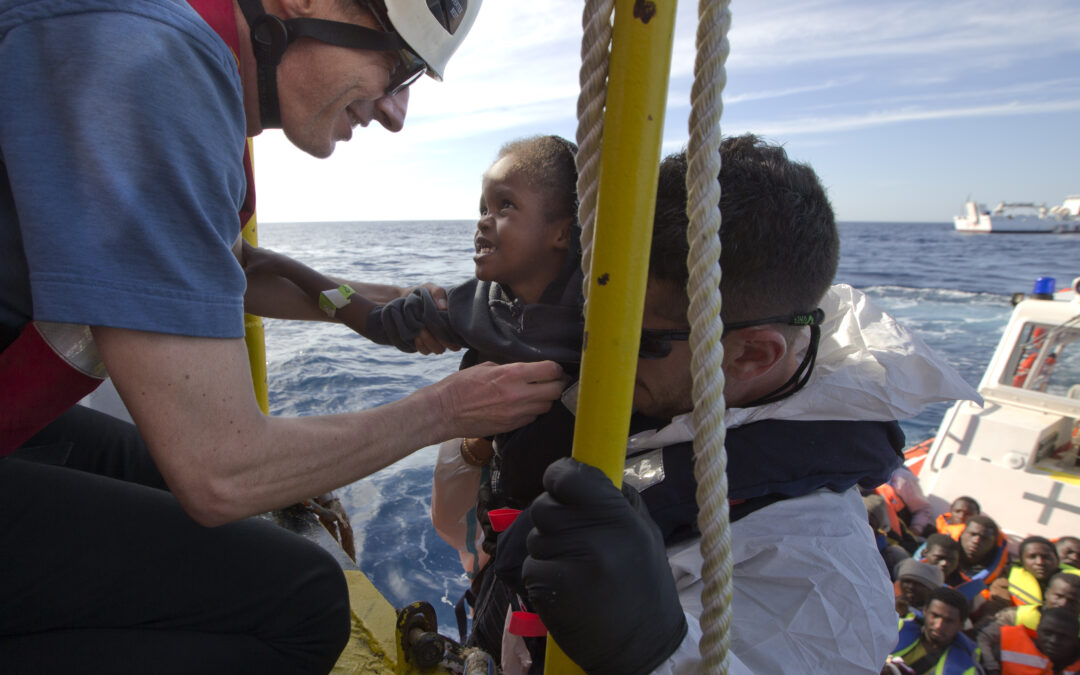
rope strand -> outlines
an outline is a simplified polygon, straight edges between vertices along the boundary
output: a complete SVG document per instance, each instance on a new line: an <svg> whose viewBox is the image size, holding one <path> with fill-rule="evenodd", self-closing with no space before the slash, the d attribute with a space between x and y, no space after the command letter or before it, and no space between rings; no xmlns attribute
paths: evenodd
<svg viewBox="0 0 1080 675"><path fill-rule="evenodd" d="M590 286L593 236L596 215L601 145L609 68L609 59L612 36L612 19L614 11L614 0L586 0L582 15L583 37L581 53L582 65L579 73L580 91L577 108L578 123L576 141L579 147L577 155L578 176L577 189L579 202L578 218L581 228L583 283L583 294L587 303Z"/></svg>
<svg viewBox="0 0 1080 675"><path fill-rule="evenodd" d="M726 470L724 387L720 282L721 277L719 228L721 223L719 174L721 165L720 144L721 93L726 82L725 64L730 48L727 36L731 20L728 0L700 0L697 51L691 95L690 135L688 155L689 275L688 291L690 303L695 441L695 471L703 563L703 610L700 620L703 633L699 645L704 673L728 673L732 587L731 539Z"/></svg>

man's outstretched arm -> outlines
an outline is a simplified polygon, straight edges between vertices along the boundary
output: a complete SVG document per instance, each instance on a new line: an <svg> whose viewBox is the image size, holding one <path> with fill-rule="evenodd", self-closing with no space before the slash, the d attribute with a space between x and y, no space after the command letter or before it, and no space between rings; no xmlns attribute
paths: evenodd
<svg viewBox="0 0 1080 675"><path fill-rule="evenodd" d="M185 510L198 522L211 526L287 505L356 481L423 447L454 437L490 435L522 426L547 410L563 389L562 369L554 362L522 363L499 366L487 364L460 371L401 400L369 410L344 414L298 418L267 417L258 409L253 393L245 345L241 339L198 338L101 327L92 329L100 353L119 392L139 428L160 471Z"/></svg>

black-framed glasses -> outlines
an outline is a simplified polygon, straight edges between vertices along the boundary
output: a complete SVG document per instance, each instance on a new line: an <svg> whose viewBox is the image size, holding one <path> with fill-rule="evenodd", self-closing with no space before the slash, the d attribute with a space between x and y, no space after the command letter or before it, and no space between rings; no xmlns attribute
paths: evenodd
<svg viewBox="0 0 1080 675"><path fill-rule="evenodd" d="M764 318L740 322L728 323L724 325L723 336L734 330L775 323L792 326L820 326L825 316L823 310L817 308L810 312Z"/></svg>
<svg viewBox="0 0 1080 675"><path fill-rule="evenodd" d="M659 359L666 358L672 350L672 341L689 341L690 329L672 330L657 330L643 329L641 333L639 352L639 359Z"/></svg>
<svg viewBox="0 0 1080 675"><path fill-rule="evenodd" d="M672 349L672 341L689 341L690 330L686 329L672 330L658 330L642 329L639 350L639 359L661 359L667 357ZM772 324L779 324L795 326L820 326L824 318L824 311L818 308L810 312L780 316L776 316L740 322L733 322L724 325L723 334L725 336L732 331L744 328Z"/></svg>

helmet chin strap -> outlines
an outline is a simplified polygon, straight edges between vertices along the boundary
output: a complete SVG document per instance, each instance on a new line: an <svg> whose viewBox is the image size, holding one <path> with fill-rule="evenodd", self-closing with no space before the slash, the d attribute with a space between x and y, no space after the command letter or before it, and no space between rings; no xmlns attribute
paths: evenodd
<svg viewBox="0 0 1080 675"><path fill-rule="evenodd" d="M257 64L257 84L259 103L260 121L263 129L274 128L282 128L277 88L276 71L284 53L291 41L288 29L281 19L265 12L261 0L237 0L248 24L254 54Z"/></svg>

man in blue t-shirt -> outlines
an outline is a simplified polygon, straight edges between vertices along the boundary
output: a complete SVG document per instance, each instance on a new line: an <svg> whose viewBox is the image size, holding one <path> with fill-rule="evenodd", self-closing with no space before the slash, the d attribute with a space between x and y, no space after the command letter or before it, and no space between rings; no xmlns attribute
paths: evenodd
<svg viewBox="0 0 1080 675"><path fill-rule="evenodd" d="M40 409L17 409L25 400L61 401L67 389L41 392L44 372L70 374L48 349L33 351L55 326L86 328L138 429L75 406L0 463L0 671L7 672L283 672L327 671L349 634L348 602L340 569L323 551L262 521L233 522L351 483L426 445L454 437L488 435L518 427L547 409L560 390L560 369L552 362L469 368L391 405L357 413L296 419L266 417L254 401L243 334L245 274L232 253L249 193L244 163L246 138L277 126L300 149L323 158L357 126L376 121L395 132L404 124L410 82L427 70L437 77L476 16L479 0L432 7L422 0L375 0L371 2L261 0L0 0L0 279L0 392L5 395L0 430L6 432Z"/></svg>

